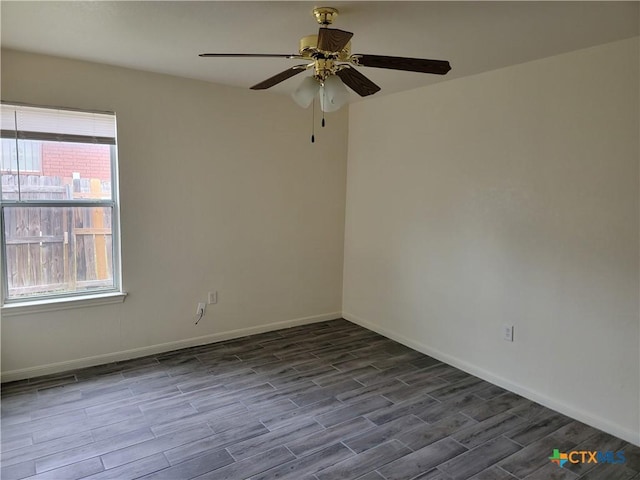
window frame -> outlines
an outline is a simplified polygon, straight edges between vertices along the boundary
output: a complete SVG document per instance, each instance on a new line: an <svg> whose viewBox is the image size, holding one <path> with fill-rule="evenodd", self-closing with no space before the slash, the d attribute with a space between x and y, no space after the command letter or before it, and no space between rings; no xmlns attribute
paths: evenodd
<svg viewBox="0 0 640 480"><path fill-rule="evenodd" d="M2 100L1 106L18 107L27 107L83 113L93 113L113 116L114 126L114 139L110 144L110 177L111 199L53 200L32 200L26 199L8 200L2 199L2 184L0 188L0 256L2 264L1 273L3 286L0 292L0 306L3 314L20 314L63 309L123 302L126 295L122 289L121 237L120 222L120 208L117 129L117 118L114 112L36 105ZM7 252L7 241L5 235L5 208L56 207L99 207L111 209L112 265L113 286L90 290L33 295L20 298L9 298L9 292ZM96 142L94 137L87 135L68 135L43 133L41 140L85 144L105 143L103 136ZM20 140L19 129L15 129L15 141ZM18 176L22 173L18 168ZM24 173L31 174L31 170Z"/></svg>

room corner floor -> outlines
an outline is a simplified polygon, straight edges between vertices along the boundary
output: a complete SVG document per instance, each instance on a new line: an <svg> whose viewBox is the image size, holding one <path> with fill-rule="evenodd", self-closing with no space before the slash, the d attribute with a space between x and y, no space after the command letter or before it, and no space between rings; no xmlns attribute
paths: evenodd
<svg viewBox="0 0 640 480"><path fill-rule="evenodd" d="M32 478L45 479L216 479L374 480L411 479L434 480L571 480L575 479L640 480L640 448L539 405L344 320L335 320L45 377L2 385L2 480ZM625 464L566 464L562 469L549 460L553 450L624 450Z"/></svg>

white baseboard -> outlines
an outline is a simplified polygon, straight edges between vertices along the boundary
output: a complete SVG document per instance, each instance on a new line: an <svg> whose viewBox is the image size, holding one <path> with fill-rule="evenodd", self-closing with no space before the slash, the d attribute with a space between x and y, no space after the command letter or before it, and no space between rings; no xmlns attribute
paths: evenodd
<svg viewBox="0 0 640 480"><path fill-rule="evenodd" d="M508 390L584 423L616 436L633 444L640 446L640 432L611 422L605 419L548 396L540 394L520 384L516 383L455 357L442 352L434 348L381 327L347 312L342 311L343 318L416 350Z"/></svg>
<svg viewBox="0 0 640 480"><path fill-rule="evenodd" d="M171 342L95 356L15 370L0 373L0 379L2 383L30 378L119 361L127 360L184 348L207 344L286 328L341 318L341 312L330 313L300 318L251 327Z"/></svg>

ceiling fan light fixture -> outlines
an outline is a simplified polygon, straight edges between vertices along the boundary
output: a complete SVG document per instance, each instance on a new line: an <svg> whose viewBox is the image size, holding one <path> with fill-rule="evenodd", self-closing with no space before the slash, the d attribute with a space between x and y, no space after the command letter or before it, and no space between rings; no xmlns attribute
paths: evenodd
<svg viewBox="0 0 640 480"><path fill-rule="evenodd" d="M325 79L323 85L320 89L320 104L322 112L334 112L341 108L349 100L349 94L347 88L339 77L335 75L331 75Z"/></svg>
<svg viewBox="0 0 640 480"><path fill-rule="evenodd" d="M313 101L321 86L318 80L317 80L312 76L307 76L301 83L291 95L293 99L297 104L303 108L309 107Z"/></svg>

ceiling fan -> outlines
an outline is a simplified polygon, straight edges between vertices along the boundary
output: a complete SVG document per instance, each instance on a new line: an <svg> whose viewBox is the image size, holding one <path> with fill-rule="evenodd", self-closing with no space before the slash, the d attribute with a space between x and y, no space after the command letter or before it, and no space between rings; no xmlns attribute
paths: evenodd
<svg viewBox="0 0 640 480"><path fill-rule="evenodd" d="M448 61L401 57L351 53L351 40L353 33L337 29L329 28L338 14L338 10L331 7L318 7L312 11L320 27L318 34L306 36L300 39L299 54L277 54L255 53L251 54L223 53L202 53L200 57L264 57L299 59L307 62L289 68L251 87L254 91L266 89L305 71L313 68L313 75L306 78L293 95L295 101L303 107L308 107L312 102L317 92L321 91L320 100L322 111L335 111L347 101L348 95L345 84L362 97L377 93L381 88L355 68L360 66L445 75L451 68Z"/></svg>

